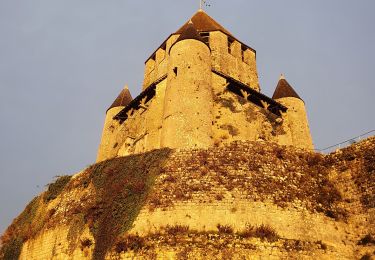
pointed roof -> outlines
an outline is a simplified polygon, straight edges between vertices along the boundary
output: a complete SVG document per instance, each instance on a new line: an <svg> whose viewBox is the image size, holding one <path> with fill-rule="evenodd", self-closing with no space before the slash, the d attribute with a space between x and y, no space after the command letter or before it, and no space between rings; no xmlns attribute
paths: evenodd
<svg viewBox="0 0 375 260"><path fill-rule="evenodd" d="M111 108L118 107L122 107L120 106L126 107L133 99L128 88L128 86L125 86L123 90L122 90L118 96L114 101L111 106L107 109L107 111L111 109Z"/></svg>
<svg viewBox="0 0 375 260"><path fill-rule="evenodd" d="M282 73L281 75L276 88L272 97L272 99L276 99L288 97L294 97L302 100L296 92L287 81Z"/></svg>
<svg viewBox="0 0 375 260"><path fill-rule="evenodd" d="M199 32L220 31L221 31L233 37L233 35L207 14L202 10L200 9L199 11L192 16L190 20L194 25L197 31ZM181 28L176 31L176 34L181 34L186 30L189 25L189 21L188 20Z"/></svg>
<svg viewBox="0 0 375 260"><path fill-rule="evenodd" d="M184 30L180 35L176 42L177 42L188 39L194 39L200 41L204 42L203 41L202 37L200 36L192 21L190 20Z"/></svg>

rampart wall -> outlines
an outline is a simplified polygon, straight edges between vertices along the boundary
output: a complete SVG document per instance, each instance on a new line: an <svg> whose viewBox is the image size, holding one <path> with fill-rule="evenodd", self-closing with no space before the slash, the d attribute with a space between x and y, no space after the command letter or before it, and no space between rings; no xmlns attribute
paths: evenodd
<svg viewBox="0 0 375 260"><path fill-rule="evenodd" d="M39 259L43 256L56 255L51 259L62 259L55 252L74 254L79 259L91 254L98 238L91 233L96 224L89 221L99 213L108 210L99 201L102 182L98 177L111 178L120 172L123 177L138 169L134 176L143 176L144 171L156 174L152 185L133 222L128 223L128 216L124 214L124 222L129 227L128 232L116 239L112 249L107 252L107 258L119 257L123 259L136 256L142 259L165 257L179 259L190 256L202 259L216 255L232 256L236 259L242 256L250 257L320 259L357 259L366 254L372 254L375 247L366 236L374 235L375 229L374 179L375 165L375 138L370 139L326 156L291 147L283 147L272 143L254 142L235 142L220 148L184 150L173 150L160 161L151 158L159 158L159 150L145 155L135 155L101 163L86 170L74 178L58 197L42 208L47 212L53 208L54 212L49 218L48 225L34 238L27 241L23 246L21 259ZM277 234L277 239L270 241L255 237L244 237L242 231L249 225L254 227L264 225L273 229ZM168 226L187 226L189 231L166 231ZM218 230L218 224L232 227L233 231L229 234ZM129 240L140 244L140 248L129 250ZM142 192L139 182L135 182L131 192ZM124 208L134 207L132 198ZM88 246L81 243L88 239L93 243ZM83 216L80 222L75 222L76 216ZM122 184L118 180L109 185ZM109 188L111 195L117 188ZM79 233L75 223L80 223ZM128 186L134 181L127 179ZM112 220L107 219L105 223L110 224ZM57 221L62 216L64 221ZM67 232L64 226L70 227Z"/></svg>

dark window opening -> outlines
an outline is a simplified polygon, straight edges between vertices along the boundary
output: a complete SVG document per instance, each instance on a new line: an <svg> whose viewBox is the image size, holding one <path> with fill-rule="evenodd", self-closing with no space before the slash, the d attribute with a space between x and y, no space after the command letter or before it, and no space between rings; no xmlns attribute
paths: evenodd
<svg viewBox="0 0 375 260"><path fill-rule="evenodd" d="M174 73L177 77L178 72L178 68L176 66L173 70Z"/></svg>
<svg viewBox="0 0 375 260"><path fill-rule="evenodd" d="M247 49L245 46L241 45L241 49L242 61L245 62L245 53Z"/></svg>
<svg viewBox="0 0 375 260"><path fill-rule="evenodd" d="M201 32L200 35L203 40L203 42L207 44L208 46L209 44L209 32Z"/></svg>
<svg viewBox="0 0 375 260"><path fill-rule="evenodd" d="M235 40L233 39L234 38L228 37L228 52L231 53L232 53L232 44L233 44Z"/></svg>

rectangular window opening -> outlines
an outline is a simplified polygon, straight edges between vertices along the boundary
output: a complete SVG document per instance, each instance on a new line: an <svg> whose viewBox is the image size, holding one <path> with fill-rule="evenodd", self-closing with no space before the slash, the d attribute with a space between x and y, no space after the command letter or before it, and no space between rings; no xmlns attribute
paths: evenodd
<svg viewBox="0 0 375 260"><path fill-rule="evenodd" d="M208 46L209 44L209 32L201 32L199 33L205 44L206 43Z"/></svg>

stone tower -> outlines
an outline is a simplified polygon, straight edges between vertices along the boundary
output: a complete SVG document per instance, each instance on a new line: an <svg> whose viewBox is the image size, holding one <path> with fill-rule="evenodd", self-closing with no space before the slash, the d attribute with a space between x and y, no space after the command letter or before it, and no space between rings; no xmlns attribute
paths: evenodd
<svg viewBox="0 0 375 260"><path fill-rule="evenodd" d="M165 94L162 137L161 138L161 146L166 147L176 148L183 147L189 148L200 147L207 147L212 146L212 119L213 101L211 84L211 54L210 49L196 30L191 21L177 40L172 46L169 51L169 61L166 93Z"/></svg>
<svg viewBox="0 0 375 260"><path fill-rule="evenodd" d="M256 51L236 38L227 30L202 10L199 10L179 29L168 37L145 62L144 80L141 93L133 100L128 97L127 102L108 110L97 160L101 161L119 156L141 153L165 147L186 149L191 148L203 148L226 145L234 141L263 141L312 149L312 144L303 101L293 96L277 95L272 99L260 92L256 62ZM282 118L286 112L287 118Z"/></svg>
<svg viewBox="0 0 375 260"><path fill-rule="evenodd" d="M309 126L307 115L304 102L299 96L296 92L287 81L283 75L281 75L279 81L275 90L272 98L276 100L288 108L285 118L284 118L289 126L291 136L292 140L292 144L297 147L302 148L313 150L313 145L311 136Z"/></svg>
<svg viewBox="0 0 375 260"><path fill-rule="evenodd" d="M97 157L97 161L101 161L108 157L115 157L117 150L115 146L115 140L113 137L113 133L115 129L119 127L118 121L114 120L113 117L117 114L132 101L132 97L127 86L126 85L112 104L107 110L101 139L100 148Z"/></svg>

